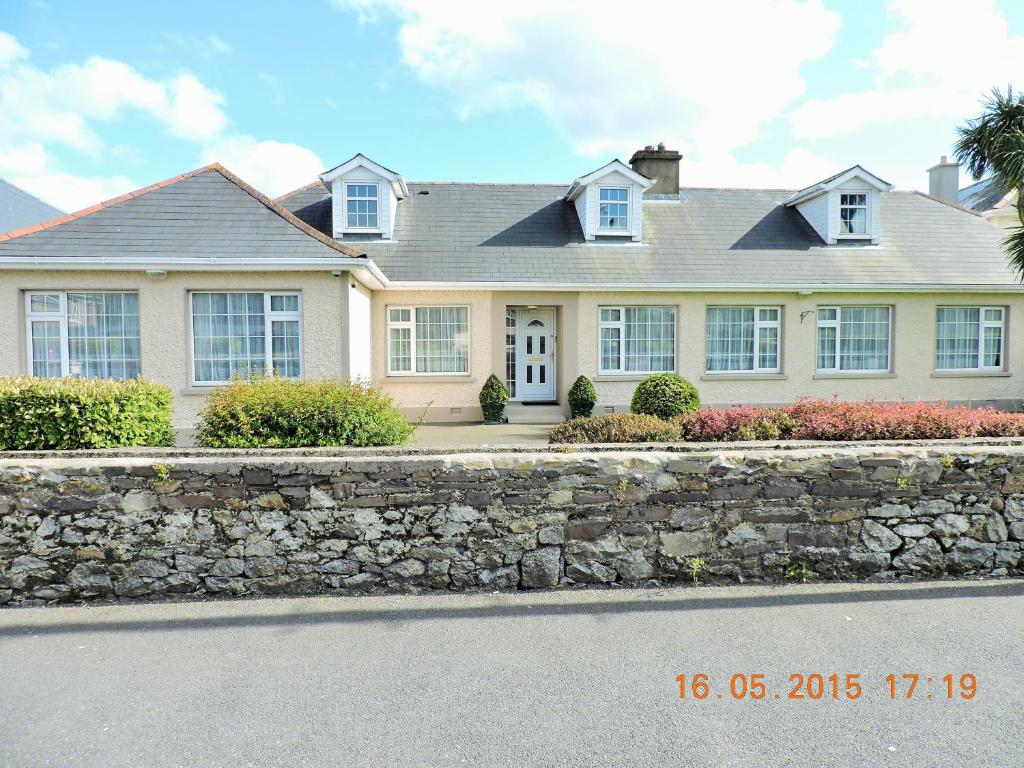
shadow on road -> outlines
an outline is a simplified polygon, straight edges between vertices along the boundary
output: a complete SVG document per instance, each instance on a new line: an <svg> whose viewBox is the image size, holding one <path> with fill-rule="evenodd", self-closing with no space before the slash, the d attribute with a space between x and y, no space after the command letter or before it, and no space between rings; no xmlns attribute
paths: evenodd
<svg viewBox="0 0 1024 768"><path fill-rule="evenodd" d="M557 592L505 595L514 601L491 605L460 606L439 604L423 607L348 608L337 610L315 610L286 613L226 615L160 619L109 619L0 626L0 638L28 635L59 635L79 633L198 631L203 629L296 627L338 624L393 623L422 620L528 618L609 615L633 613L676 612L844 604L922 600L961 599L975 597L1003 598L1024 596L1024 580L1000 583L957 584L948 586L926 585L911 588L841 589L813 592L780 590L758 595L714 595L714 588L703 589L688 598L664 599L654 589L647 598L621 600L616 592L600 591L601 598L590 601L572 600L562 603L544 602ZM347 597L308 597L309 601L350 600L355 604L373 598ZM223 601L225 608L236 609L240 603ZM267 601L258 600L252 605L267 608ZM132 604L114 607L130 612ZM19 609L12 609L7 618L15 618ZM154 604L142 604L136 607L152 608ZM184 604L176 603L167 607L179 608ZM438 595L423 596L437 600ZM443 599L458 597L446 594Z"/></svg>

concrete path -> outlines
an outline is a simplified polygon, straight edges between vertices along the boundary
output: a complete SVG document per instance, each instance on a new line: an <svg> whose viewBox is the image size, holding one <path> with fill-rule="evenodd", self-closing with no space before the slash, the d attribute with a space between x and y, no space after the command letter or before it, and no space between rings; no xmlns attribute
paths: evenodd
<svg viewBox="0 0 1024 768"><path fill-rule="evenodd" d="M595 591L506 595L316 598L0 611L0 766L150 766L758 766L1019 766L1024 764L1024 664L1024 581L908 585ZM788 699L790 673L860 673L860 699ZM728 680L735 673L764 673L768 694L760 701L731 699ZM712 692L706 700L680 700L676 675L709 673ZM974 673L978 692L972 700L947 700L942 675ZM914 698L890 700L885 675L921 674Z"/></svg>

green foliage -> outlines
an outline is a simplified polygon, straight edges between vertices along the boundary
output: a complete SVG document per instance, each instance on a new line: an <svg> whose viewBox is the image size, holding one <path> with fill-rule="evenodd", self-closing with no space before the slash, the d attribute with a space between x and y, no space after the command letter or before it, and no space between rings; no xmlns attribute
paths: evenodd
<svg viewBox="0 0 1024 768"><path fill-rule="evenodd" d="M344 445L362 447L403 444L414 430L393 405L392 399L377 388L358 383L352 384L331 379L299 381L268 377L235 382L215 390L207 399L196 434L197 444L204 447L229 448L336 446Z"/></svg>
<svg viewBox="0 0 1024 768"><path fill-rule="evenodd" d="M698 587L700 583L699 578L700 573L705 563L704 559L697 557L690 557L687 561L693 585Z"/></svg>
<svg viewBox="0 0 1024 768"><path fill-rule="evenodd" d="M561 444L671 442L680 440L681 434L678 426L646 414L620 413L577 418L555 426L549 433L549 443Z"/></svg>
<svg viewBox="0 0 1024 768"><path fill-rule="evenodd" d="M507 402L509 397L509 393L503 382L496 375L491 374L486 381L479 395L479 401L482 406L495 405L500 405L504 406Z"/></svg>
<svg viewBox="0 0 1024 768"><path fill-rule="evenodd" d="M983 113L957 129L959 137L954 152L955 158L967 167L970 174L976 178L991 175L1007 190L1024 190L1024 95L1008 87L1005 93L996 87L985 102ZM1017 228L1003 240L1012 266L1024 277L1024 229ZM1019 219L1024 226L1024 194L1018 194L1016 205Z"/></svg>
<svg viewBox="0 0 1024 768"><path fill-rule="evenodd" d="M806 583L816 577L817 574L803 561L798 561L787 569L785 575L788 580L795 581L802 583Z"/></svg>
<svg viewBox="0 0 1024 768"><path fill-rule="evenodd" d="M79 378L0 377L0 450L78 449L174 445L171 425L171 390L166 386L138 379L120 381Z"/></svg>
<svg viewBox="0 0 1024 768"><path fill-rule="evenodd" d="M171 468L165 464L158 463L153 465L153 474L155 479L159 482L165 482L169 479Z"/></svg>
<svg viewBox="0 0 1024 768"><path fill-rule="evenodd" d="M659 373L645 378L635 389L630 406L632 412L651 415L666 419L685 413L697 411L700 406L700 398L697 389L681 376L671 373Z"/></svg>
<svg viewBox="0 0 1024 768"><path fill-rule="evenodd" d="M591 415L594 406L598 400L597 392L591 380L585 376L581 375L575 381L568 394L568 401L570 406L572 418L587 417Z"/></svg>

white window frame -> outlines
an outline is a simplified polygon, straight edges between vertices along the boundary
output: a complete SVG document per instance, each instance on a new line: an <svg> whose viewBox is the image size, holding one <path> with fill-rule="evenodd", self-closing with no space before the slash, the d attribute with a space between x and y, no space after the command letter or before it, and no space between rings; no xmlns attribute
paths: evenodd
<svg viewBox="0 0 1024 768"><path fill-rule="evenodd" d="M387 376L392 377L466 377L471 374L472 362L472 315L470 306L465 304L417 304L415 305L389 305L385 307L386 317L386 344ZM423 308L464 308L466 312L467 358L467 370L458 372L416 371L417 338L416 333L416 310ZM410 332L410 370L396 370L392 368L391 342L391 332L392 328L407 328ZM410 319L407 321L391 321L391 314L392 310L408 310Z"/></svg>
<svg viewBox="0 0 1024 768"><path fill-rule="evenodd" d="M727 376L737 374L776 374L781 372L782 360L782 305L729 305L717 304L707 306L705 314L705 322L708 326L708 314L711 309L725 308L730 309L737 309L752 308L754 313L754 342L753 369L713 370L705 370L705 376ZM776 340L776 356L777 365L771 368L759 366L759 337L761 328L773 328L777 329ZM760 320L760 314L762 310L775 310L778 318L774 321ZM705 337L705 369L709 356L707 347L708 341L706 328Z"/></svg>
<svg viewBox="0 0 1024 768"><path fill-rule="evenodd" d="M935 357L936 367L934 371L944 373L969 372L973 371L984 372L1001 372L1006 370L1007 330L1007 307L1003 306L959 305L939 305L936 310L936 352ZM979 313L978 334L978 366L958 368L938 368L938 311L942 309L977 309ZM984 359L984 330L990 327L998 327L1001 332L1000 339L1001 343L1000 350L1001 364L997 366L987 366L982 364ZM985 320L985 311L1000 311L1000 321Z"/></svg>
<svg viewBox="0 0 1024 768"><path fill-rule="evenodd" d="M816 327L814 351L815 359L815 370L819 373L855 376L863 374L891 373L894 365L892 350L894 332L893 321L894 314L892 305L866 304L851 304L847 305L821 305L815 309ZM887 355L888 367L883 369L842 369L841 364L840 352L841 346L841 328L842 312L843 308L885 308L888 313L888 324ZM818 348L818 330L823 327L830 327L835 329L835 338L833 352L835 367L831 368L821 368L817 366ZM836 309L836 316L834 320L821 320L819 312L824 309Z"/></svg>
<svg viewBox="0 0 1024 768"><path fill-rule="evenodd" d="M845 190L841 189L837 191L838 197L837 239L870 239L872 235L871 201L872 195L868 190ZM862 207L865 213L865 231L861 233L846 233L842 231L843 227L842 213L844 209L861 209ZM863 195L865 199L864 205L844 205L842 199L844 195Z"/></svg>
<svg viewBox="0 0 1024 768"><path fill-rule="evenodd" d="M598 188L597 201L597 231L602 233L615 234L630 234L632 231L632 189L630 186L618 185L600 185ZM602 202L618 205L623 204L618 201L601 201L601 192L604 190L625 190L627 194L625 203L626 209L625 226L616 228L608 227L601 226L601 212L600 210Z"/></svg>
<svg viewBox="0 0 1024 768"><path fill-rule="evenodd" d="M303 301L301 292L292 290L275 290L247 289L224 290L201 289L189 291L188 313L189 317L189 353L190 371L189 376L191 387L213 387L229 384L231 380L215 381L197 380L196 376L194 314L194 296L200 294L262 294L264 302L264 337L265 341L264 358L264 375L269 375L273 370L272 329L272 321L298 321L299 355L299 374L294 377L282 377L294 380L302 379L305 374L304 360L305 356L304 330L302 317ZM298 302L297 311L271 311L271 296L297 296Z"/></svg>
<svg viewBox="0 0 1024 768"><path fill-rule="evenodd" d="M678 320L679 314L677 306L657 304L648 305L640 304L630 305L599 305L597 311L598 328L597 341L597 363L599 375L622 376L645 376L657 373L678 373ZM666 371L633 371L625 370L626 345L626 308L671 309L673 314L673 364L671 369ZM619 330L620 351L618 361L618 368L613 369L602 368L603 357L601 349L601 330L605 328L615 328ZM619 314L619 321L606 321L601 318L603 310L617 310Z"/></svg>
<svg viewBox="0 0 1024 768"><path fill-rule="evenodd" d="M348 179L343 181L343 199L344 231L363 232L376 232L381 231L381 190L379 182L371 180ZM375 200L377 204L377 224L374 226L363 227L350 225L348 217L349 185L366 186L373 186L376 190L376 195L374 198L364 197L355 197L350 199L357 200Z"/></svg>
<svg viewBox="0 0 1024 768"><path fill-rule="evenodd" d="M59 320L60 326L61 361L61 377L71 376L70 348L67 293L133 294L138 295L137 291L127 290L83 290L36 290L24 292L26 368L28 376L36 377L33 370L32 321L50 321ZM59 312L32 312L31 307L31 300L33 296L59 296ZM139 375L142 376L141 343L141 327L140 329L140 348ZM141 324L141 308L139 320Z"/></svg>

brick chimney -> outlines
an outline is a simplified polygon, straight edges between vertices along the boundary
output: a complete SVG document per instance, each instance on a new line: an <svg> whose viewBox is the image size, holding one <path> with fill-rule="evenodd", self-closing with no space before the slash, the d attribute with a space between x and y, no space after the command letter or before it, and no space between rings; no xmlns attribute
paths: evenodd
<svg viewBox="0 0 1024 768"><path fill-rule="evenodd" d="M666 149L664 143L659 143L656 148L649 145L640 150L634 152L629 162L632 169L642 175L655 180L655 184L646 190L645 194L679 195L679 166L682 155L676 151Z"/></svg>
<svg viewBox="0 0 1024 768"><path fill-rule="evenodd" d="M949 162L947 155L943 155L939 163L928 169L929 179L929 195L945 201L957 204L959 203L959 163Z"/></svg>

